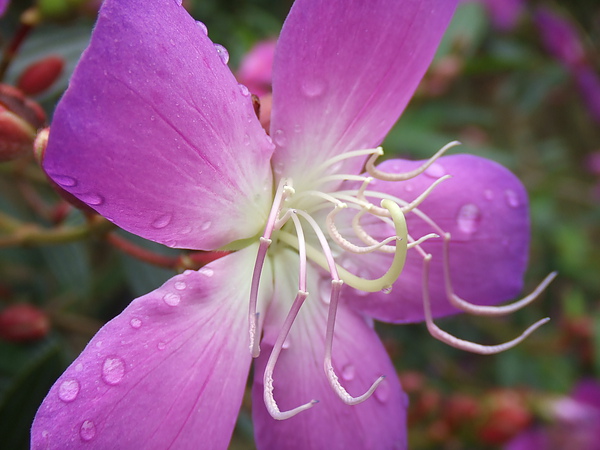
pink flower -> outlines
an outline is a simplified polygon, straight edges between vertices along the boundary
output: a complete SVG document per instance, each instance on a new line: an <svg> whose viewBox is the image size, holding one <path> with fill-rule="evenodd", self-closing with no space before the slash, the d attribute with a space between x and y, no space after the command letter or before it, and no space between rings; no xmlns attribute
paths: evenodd
<svg viewBox="0 0 600 450"><path fill-rule="evenodd" d="M272 74L272 68L276 44L276 40L266 40L258 43L245 55L241 62L237 75L237 79L248 88L251 92L259 97L271 92Z"/></svg>
<svg viewBox="0 0 600 450"><path fill-rule="evenodd" d="M478 305L494 305L519 293L526 264L529 236L527 196L519 180L498 164L468 154L436 158L424 163L394 159L373 167L382 150L378 146L403 111L431 60L454 9L454 2L296 0L278 40L273 70L272 141L255 116L247 87L238 85L227 66L225 50L209 41L204 26L194 21L176 0L106 0L90 43L55 114L44 163L45 169L58 184L124 229L172 247L238 250L198 270L177 275L158 289L133 301L120 315L105 325L55 384L37 413L32 432L32 448L68 449L91 444L95 448L227 448L254 356L253 414L257 447L269 449L346 448L406 448L406 400L391 362L372 327L372 318L397 323L425 320L433 335L457 347L481 353L500 351L519 341L541 322L510 343L488 347L460 340L435 327L432 318L465 310L483 315L509 312L536 296L506 307L476 306L457 296L478 301Z"/></svg>

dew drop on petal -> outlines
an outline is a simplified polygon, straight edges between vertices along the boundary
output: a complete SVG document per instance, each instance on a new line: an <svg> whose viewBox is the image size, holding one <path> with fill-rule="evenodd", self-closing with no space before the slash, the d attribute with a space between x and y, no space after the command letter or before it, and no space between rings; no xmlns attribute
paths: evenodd
<svg viewBox="0 0 600 450"><path fill-rule="evenodd" d="M244 97L248 97L250 96L250 92L248 88L243 84L240 84L238 85L241 93Z"/></svg>
<svg viewBox="0 0 600 450"><path fill-rule="evenodd" d="M201 231L207 231L212 225L213 224L209 221L208 221L204 223L203 223L200 228L201 228Z"/></svg>
<svg viewBox="0 0 600 450"><path fill-rule="evenodd" d="M429 176L433 178L440 178L445 175L446 175L446 171L442 165L438 163L435 162L427 168L424 173Z"/></svg>
<svg viewBox="0 0 600 450"><path fill-rule="evenodd" d="M274 132L273 138L275 143L280 147L284 147L287 143L287 139L284 131L280 129Z"/></svg>
<svg viewBox="0 0 600 450"><path fill-rule="evenodd" d="M135 329L139 329L141 327L142 323L142 321L138 318L132 318L130 321L130 326Z"/></svg>
<svg viewBox="0 0 600 450"><path fill-rule="evenodd" d="M184 276L190 276L195 273L195 271L191 269L186 269L183 273Z"/></svg>
<svg viewBox="0 0 600 450"><path fill-rule="evenodd" d="M80 197L81 200L86 203L93 206L98 206L103 204L105 200L104 199L100 194L90 193L86 194L82 194Z"/></svg>
<svg viewBox="0 0 600 450"><path fill-rule="evenodd" d="M181 298L178 294L170 292L163 296L163 300L167 305L172 306L177 306L180 302Z"/></svg>
<svg viewBox="0 0 600 450"><path fill-rule="evenodd" d="M488 200L488 201L493 199L494 198L494 194L492 190L488 189L486 189L483 194L485 199Z"/></svg>
<svg viewBox="0 0 600 450"><path fill-rule="evenodd" d="M229 54L226 48L220 44L216 43L215 42L214 46L221 60L224 64L227 64L229 60Z"/></svg>
<svg viewBox="0 0 600 450"><path fill-rule="evenodd" d="M462 206L459 211L457 218L457 223L458 227L461 231L465 233L470 234L474 233L478 229L481 218L481 214L479 208L474 204L469 203Z"/></svg>
<svg viewBox="0 0 600 450"><path fill-rule="evenodd" d="M169 214L165 214L155 219L151 224L152 227L156 229L160 229L164 228L171 222L172 216Z"/></svg>
<svg viewBox="0 0 600 450"><path fill-rule="evenodd" d="M75 178L69 176L57 175L51 175L52 178L55 182L64 187L72 187L76 186L78 182Z"/></svg>
<svg viewBox="0 0 600 450"><path fill-rule="evenodd" d="M245 146L249 146L251 142L250 137L248 133L245 133L243 141Z"/></svg>
<svg viewBox="0 0 600 450"><path fill-rule="evenodd" d="M342 368L341 375L344 380L349 381L353 380L355 377L356 371L355 366L351 364L347 364Z"/></svg>
<svg viewBox="0 0 600 450"><path fill-rule="evenodd" d="M520 202L517 194L512 190L509 189L504 192L506 201L509 207L516 208L520 205Z"/></svg>
<svg viewBox="0 0 600 450"><path fill-rule="evenodd" d="M313 80L304 80L301 86L302 93L306 96L312 98L318 97L318 96L322 95L325 90L325 83L320 80L311 79Z"/></svg>
<svg viewBox="0 0 600 450"><path fill-rule="evenodd" d="M204 267L199 270L199 273L207 277L212 277L214 274L214 270L210 268Z"/></svg>
<svg viewBox="0 0 600 450"><path fill-rule="evenodd" d="M76 372L80 372L83 371L84 367L82 363L78 363L77 365L76 363L75 370Z"/></svg>
<svg viewBox="0 0 600 450"><path fill-rule="evenodd" d="M125 372L125 364L123 360L119 357L108 357L103 361L102 372L102 378L104 382L110 385L115 385L119 384L122 380L124 376Z"/></svg>
<svg viewBox="0 0 600 450"><path fill-rule="evenodd" d="M174 283L174 286L176 290L185 290L187 286L185 282L183 281L178 281Z"/></svg>
<svg viewBox="0 0 600 450"><path fill-rule="evenodd" d="M81 440L86 442L90 441L95 438L96 432L96 428L94 422L90 420L85 420L82 424L79 432Z"/></svg>
<svg viewBox="0 0 600 450"><path fill-rule="evenodd" d="M414 190L414 186L411 184L406 184L404 187L405 191L408 192L412 192Z"/></svg>
<svg viewBox="0 0 600 450"><path fill-rule="evenodd" d="M288 336L283 343L282 346L283 349L289 349L290 347L290 341L289 336Z"/></svg>
<svg viewBox="0 0 600 450"><path fill-rule="evenodd" d="M385 378L377 387L374 392L374 395L380 402L385 403L389 399L390 393L390 389L388 381Z"/></svg>
<svg viewBox="0 0 600 450"><path fill-rule="evenodd" d="M74 379L64 380L59 386L58 391L59 399L66 403L74 401L77 397L79 393L80 389L80 385L78 381Z"/></svg>
<svg viewBox="0 0 600 450"><path fill-rule="evenodd" d="M384 288L380 291L385 294L390 294L392 292L393 288L391 285L390 285L383 287Z"/></svg>
<svg viewBox="0 0 600 450"><path fill-rule="evenodd" d="M157 345L158 350L162 350L161 351L165 349L166 347L166 343L164 342L159 342Z"/></svg>
<svg viewBox="0 0 600 450"><path fill-rule="evenodd" d="M208 35L208 29L206 25L202 22L200 21L196 21L196 25L200 28L205 35Z"/></svg>

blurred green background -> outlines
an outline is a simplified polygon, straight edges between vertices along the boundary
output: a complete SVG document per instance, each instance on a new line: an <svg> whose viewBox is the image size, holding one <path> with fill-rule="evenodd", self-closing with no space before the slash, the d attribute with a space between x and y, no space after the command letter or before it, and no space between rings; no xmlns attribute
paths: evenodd
<svg viewBox="0 0 600 450"><path fill-rule="evenodd" d="M447 142L457 139L465 144L457 151L482 155L504 164L519 176L530 194L532 221L532 245L525 294L551 271L559 271L559 276L533 305L506 318L490 319L462 316L437 321L441 326L459 337L484 343L498 343L512 338L537 319L547 316L553 320L516 348L494 356L471 355L451 348L431 338L423 324L378 327L410 396L410 449L502 449L512 438L534 427L550 429L560 421L553 406L583 379L599 379L600 368L600 83L583 85L576 68L546 44L536 15L541 5L570 23L584 54L576 63L598 77L600 66L600 6L592 0L565 2L515 2L513 20L503 24L493 2L465 2L460 6L435 61L411 104L383 145L387 153L426 159ZM14 238L29 227L87 227L86 216L77 209L65 209L30 155L0 165L0 314L21 303L35 307L25 314L25 338L14 336L12 315L2 323L0 346L0 448L27 449L29 424L47 390L102 324L121 311L130 300L161 285L174 271L140 261L112 245L102 233L90 233L70 242L42 245L34 238ZM37 2L13 1L0 23L0 47L5 55L22 29L20 22L23 12L37 7L39 23L26 34L2 81L11 86L28 65L50 55L59 55L65 62L64 72L51 87L33 98L50 116L90 35L99 1L41 0ZM292 2L276 0L191 0L184 3L193 16L207 24L212 39L228 48L233 71L256 42L276 37ZM249 403L245 401L231 449L254 449ZM181 253L119 231L119 238L169 258L178 258Z"/></svg>

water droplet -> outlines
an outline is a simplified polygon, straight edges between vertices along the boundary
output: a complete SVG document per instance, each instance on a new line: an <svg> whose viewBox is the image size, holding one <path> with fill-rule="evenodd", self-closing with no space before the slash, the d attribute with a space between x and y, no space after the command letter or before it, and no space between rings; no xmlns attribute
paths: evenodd
<svg viewBox="0 0 600 450"><path fill-rule="evenodd" d="M208 35L208 29L206 25L202 22L200 21L196 21L196 25L200 28L205 35Z"/></svg>
<svg viewBox="0 0 600 450"><path fill-rule="evenodd" d="M302 129L302 128L299 124L295 124L294 127L294 132L297 133L301 133Z"/></svg>
<svg viewBox="0 0 600 450"><path fill-rule="evenodd" d="M392 292L393 288L392 284L387 286L384 286L381 292L385 294L390 294Z"/></svg>
<svg viewBox="0 0 600 450"><path fill-rule="evenodd" d="M100 194L90 193L86 194L82 194L80 197L81 200L86 203L93 206L98 206L103 204L105 200L104 199Z"/></svg>
<svg viewBox="0 0 600 450"><path fill-rule="evenodd" d="M306 80L302 83L301 88L303 93L308 97L314 98L321 95L325 90L325 83L322 81L313 79L311 80Z"/></svg>
<svg viewBox="0 0 600 450"><path fill-rule="evenodd" d="M242 84L240 84L238 85L241 93L244 97L248 97L250 96L250 92L248 88L244 85Z"/></svg>
<svg viewBox="0 0 600 450"><path fill-rule="evenodd" d="M207 277L212 277L214 274L214 270L210 268L204 267L197 272Z"/></svg>
<svg viewBox="0 0 600 450"><path fill-rule="evenodd" d="M164 244L165 245L171 248L173 248L177 247L177 241L173 239L168 239L163 242Z"/></svg>
<svg viewBox="0 0 600 450"><path fill-rule="evenodd" d="M458 227L461 231L465 233L470 234L474 233L478 229L481 218L481 214L479 208L475 205L470 203L462 206L458 214L457 219L457 223Z"/></svg>
<svg viewBox="0 0 600 450"><path fill-rule="evenodd" d="M374 391L374 395L380 402L385 403L389 399L390 393L390 389L388 381L384 379L378 386Z"/></svg>
<svg viewBox="0 0 600 450"><path fill-rule="evenodd" d="M284 343L282 345L282 349L289 349L290 347L290 340L289 335L284 341Z"/></svg>
<svg viewBox="0 0 600 450"><path fill-rule="evenodd" d="M356 371L355 366L351 364L346 364L342 369L341 375L344 380L349 381L353 380L355 377Z"/></svg>
<svg viewBox="0 0 600 450"><path fill-rule="evenodd" d="M41 432L41 434L42 438L47 439L50 434L48 430L45 430Z"/></svg>
<svg viewBox="0 0 600 450"><path fill-rule="evenodd" d="M185 290L187 286L185 282L183 281L178 281L174 283L174 285L175 289L180 290Z"/></svg>
<svg viewBox="0 0 600 450"><path fill-rule="evenodd" d="M408 192L412 192L414 190L414 186L411 184L406 184L404 187L405 191Z"/></svg>
<svg viewBox="0 0 600 450"><path fill-rule="evenodd" d="M190 269L186 269L183 273L184 276L190 276L195 273L195 271Z"/></svg>
<svg viewBox="0 0 600 450"><path fill-rule="evenodd" d="M76 186L78 182L75 178L69 176L59 175L51 175L52 178L55 182L64 187L71 187Z"/></svg>
<svg viewBox="0 0 600 450"><path fill-rule="evenodd" d="M167 305L172 306L177 306L180 302L181 298L179 295L175 293L169 292L169 293L165 294L163 298L163 300Z"/></svg>
<svg viewBox="0 0 600 450"><path fill-rule="evenodd" d="M124 376L125 372L125 364L123 360L119 357L107 357L104 361L102 369L102 378L104 382L110 385L115 385L119 384L122 380Z"/></svg>
<svg viewBox="0 0 600 450"><path fill-rule="evenodd" d="M494 198L494 194L492 190L489 189L485 189L483 194L485 199L487 200L491 200Z"/></svg>
<svg viewBox="0 0 600 450"><path fill-rule="evenodd" d="M520 202L518 196L514 191L509 189L504 192L506 201L508 205L509 206L513 208L520 206Z"/></svg>
<svg viewBox="0 0 600 450"><path fill-rule="evenodd" d="M215 43L214 46L221 60L224 64L227 64L229 60L229 54L226 48L223 46L219 44Z"/></svg>
<svg viewBox="0 0 600 450"><path fill-rule="evenodd" d="M75 371L78 372L79 372L83 371L84 367L82 363L78 363L75 367Z"/></svg>
<svg viewBox="0 0 600 450"><path fill-rule="evenodd" d="M426 169L424 173L429 176L433 178L440 178L445 175L446 175L446 171L445 169L441 164L434 162L433 164Z"/></svg>
<svg viewBox="0 0 600 450"><path fill-rule="evenodd" d="M77 397L79 393L80 389L80 385L78 381L74 379L69 379L71 380L66 380L61 383L58 390L58 396L63 402L68 403L74 401Z"/></svg>
<svg viewBox="0 0 600 450"><path fill-rule="evenodd" d="M103 341L100 340L96 342L95 345L97 348L101 348L103 345Z"/></svg>
<svg viewBox="0 0 600 450"><path fill-rule="evenodd" d="M151 121L155 121L156 119L154 115L151 115L150 118Z"/></svg>
<svg viewBox="0 0 600 450"><path fill-rule="evenodd" d="M243 141L245 146L249 146L250 144L251 143L249 134L246 133L244 136L244 137Z"/></svg>
<svg viewBox="0 0 600 450"><path fill-rule="evenodd" d="M276 162L274 165L273 169L275 173L275 174L280 175L283 173L284 168L284 164L281 162Z"/></svg>
<svg viewBox="0 0 600 450"><path fill-rule="evenodd" d="M130 321L130 326L135 329L139 329L141 327L142 323L142 321L138 318L132 318Z"/></svg>
<svg viewBox="0 0 600 450"><path fill-rule="evenodd" d="M170 223L172 218L171 214L165 214L155 219L151 224L151 226L156 229L160 229L164 228Z"/></svg>
<svg viewBox="0 0 600 450"><path fill-rule="evenodd" d="M201 225L201 231L207 231L211 226L212 224L209 220Z"/></svg>
<svg viewBox="0 0 600 450"><path fill-rule="evenodd" d="M283 130L276 130L273 137L275 142L278 146L283 147L287 144L287 139Z"/></svg>
<svg viewBox="0 0 600 450"><path fill-rule="evenodd" d="M166 343L164 342L159 342L157 345L158 350L162 350L161 351L165 349L166 347Z"/></svg>
<svg viewBox="0 0 600 450"><path fill-rule="evenodd" d="M90 420L85 420L82 424L79 431L81 440L86 442L90 441L95 438L96 432L96 428L94 422Z"/></svg>

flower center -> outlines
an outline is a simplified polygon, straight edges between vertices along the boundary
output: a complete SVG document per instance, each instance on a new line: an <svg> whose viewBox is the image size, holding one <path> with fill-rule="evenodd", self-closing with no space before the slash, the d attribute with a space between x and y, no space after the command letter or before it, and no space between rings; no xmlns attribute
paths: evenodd
<svg viewBox="0 0 600 450"><path fill-rule="evenodd" d="M280 331L266 366L264 376L264 398L267 409L275 419L285 419L313 406L317 401L313 400L288 411L280 411L273 395L273 374L276 363L294 321L308 295L306 278L308 260L330 273L331 285L325 339L324 371L330 386L342 401L350 405L358 404L369 398L384 378L380 376L362 396L352 397L340 383L332 364L332 352L336 315L343 283L361 291L389 293L403 270L408 250L416 250L423 259L423 308L428 329L433 336L455 347L478 353L495 353L516 345L548 319L539 320L515 340L496 346L485 346L459 339L441 330L433 323L429 295L429 265L432 255L424 251L420 244L429 239L442 239L445 283L448 300L454 306L472 314L487 315L507 314L534 300L556 274L550 274L531 295L511 305L496 307L474 305L454 294L449 273L448 249L451 236L417 208L439 184L451 177L446 175L441 176L412 201L408 202L389 194L369 189L374 179L396 182L408 181L429 169L444 152L459 142L451 142L418 168L405 173L386 173L375 168L375 160L384 153L381 148L352 151L329 159L314 170L313 189L296 192L292 179L284 178L280 180L260 243L251 286L249 316L250 350L254 358L259 355L259 314L257 310L258 289L263 265L270 246L275 242L292 248L297 252L299 260L298 291ZM391 260L389 267L379 278L368 279L343 268L345 259L373 252L388 253ZM436 232L417 237L410 235L405 218L407 213L412 213L429 224ZM337 173L345 159L367 157L366 175ZM371 223L381 222L387 229L393 230L393 234L380 241L374 238L363 225L365 218ZM348 230L340 231L336 225L336 218L344 210Z"/></svg>

